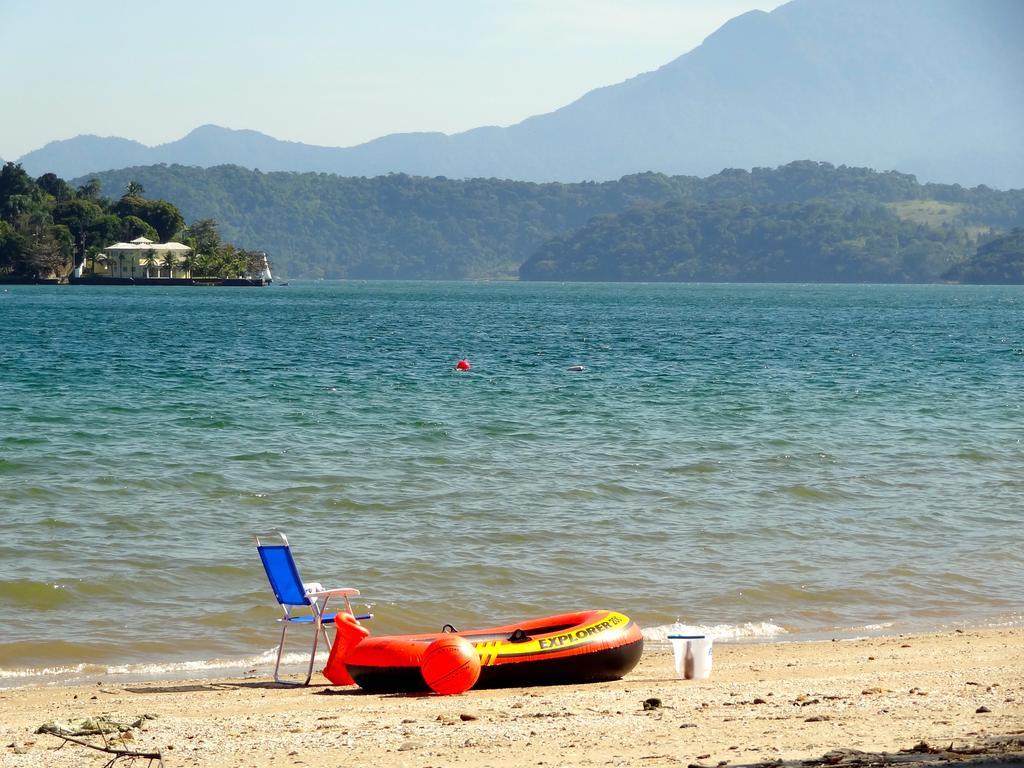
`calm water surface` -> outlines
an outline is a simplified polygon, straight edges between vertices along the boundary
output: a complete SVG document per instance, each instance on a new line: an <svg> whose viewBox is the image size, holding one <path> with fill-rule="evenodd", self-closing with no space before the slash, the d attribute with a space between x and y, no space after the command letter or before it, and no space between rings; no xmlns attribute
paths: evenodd
<svg viewBox="0 0 1024 768"><path fill-rule="evenodd" d="M676 624L714 628L718 637L810 637L1024 622L1024 289L975 287L342 283L249 289L0 287L0 677L15 682L51 669L89 673L173 662L192 670L227 660L261 666L276 641L274 606L250 534L275 527L288 531L306 579L361 588L379 633L487 624L592 606L629 612L655 640ZM474 364L470 374L452 371L462 355Z"/></svg>

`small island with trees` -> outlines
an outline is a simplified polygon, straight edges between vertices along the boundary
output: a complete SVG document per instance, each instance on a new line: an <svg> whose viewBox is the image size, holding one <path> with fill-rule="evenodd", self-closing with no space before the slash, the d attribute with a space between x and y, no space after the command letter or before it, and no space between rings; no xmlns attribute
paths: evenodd
<svg viewBox="0 0 1024 768"><path fill-rule="evenodd" d="M265 252L244 250L221 240L216 221L202 218L188 225L178 208L166 200L147 200L142 184L131 180L118 200L103 198L99 179L92 179L76 188L50 172L33 180L18 164L7 162L0 170L0 283L62 283L108 285L266 285L271 279Z"/></svg>

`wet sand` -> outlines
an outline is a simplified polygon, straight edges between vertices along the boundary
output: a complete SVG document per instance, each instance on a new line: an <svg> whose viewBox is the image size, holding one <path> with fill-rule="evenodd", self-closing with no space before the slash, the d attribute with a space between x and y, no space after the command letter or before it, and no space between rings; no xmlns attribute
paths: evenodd
<svg viewBox="0 0 1024 768"><path fill-rule="evenodd" d="M813 761L822 765L870 765L906 762L1024 763L1024 629L1016 628L830 642L716 645L712 678L700 681L676 680L669 650L647 650L640 665L622 681L589 685L474 691L458 696L383 696L329 686L317 675L309 688L279 688L269 681L269 672L254 678L134 683L99 681L89 686L31 687L0 691L0 763L4 766L102 766L112 756L87 749L35 731L43 722L109 715L126 722L145 714L157 716L136 730L125 748L162 754L165 766L449 766L517 768L528 766L746 766Z"/></svg>

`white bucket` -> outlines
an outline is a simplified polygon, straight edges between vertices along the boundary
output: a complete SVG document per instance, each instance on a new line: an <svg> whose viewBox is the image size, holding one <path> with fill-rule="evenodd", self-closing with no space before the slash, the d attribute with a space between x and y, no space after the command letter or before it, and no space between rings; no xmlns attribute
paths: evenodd
<svg viewBox="0 0 1024 768"><path fill-rule="evenodd" d="M712 639L704 635L668 635L667 639L672 643L674 652L676 672L681 679L707 679L711 673L713 653Z"/></svg>

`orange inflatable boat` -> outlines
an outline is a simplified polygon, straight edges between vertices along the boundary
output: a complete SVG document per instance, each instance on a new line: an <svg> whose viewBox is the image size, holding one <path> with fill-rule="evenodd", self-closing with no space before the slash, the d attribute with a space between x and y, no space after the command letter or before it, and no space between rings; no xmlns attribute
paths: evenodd
<svg viewBox="0 0 1024 768"><path fill-rule="evenodd" d="M446 629L472 643L480 661L480 677L474 688L485 688L592 682L619 679L633 669L639 661L644 646L640 627L623 614L605 610L592 610L529 620L506 626L458 632L446 625ZM338 630L324 674L334 685L357 684L365 690L375 692L416 692L429 690L421 672L421 660L428 646L446 633L372 637L351 615L339 613L335 619Z"/></svg>

